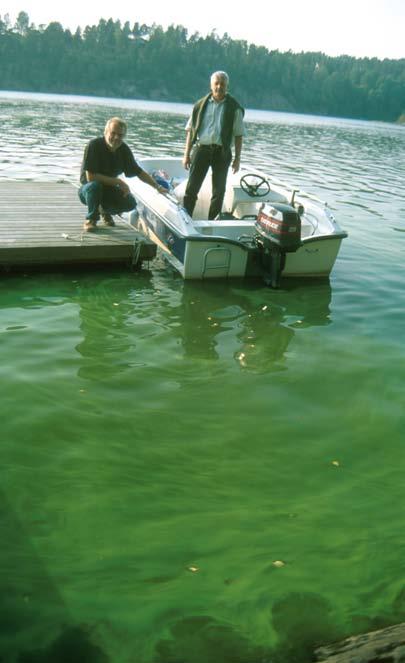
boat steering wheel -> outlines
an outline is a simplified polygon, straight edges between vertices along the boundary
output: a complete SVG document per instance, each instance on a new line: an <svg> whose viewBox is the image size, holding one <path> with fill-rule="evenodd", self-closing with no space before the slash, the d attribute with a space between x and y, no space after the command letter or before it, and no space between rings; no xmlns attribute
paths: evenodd
<svg viewBox="0 0 405 663"><path fill-rule="evenodd" d="M270 190L270 186L268 182L265 178L253 173L249 173L241 177L240 181L240 185L243 191L251 197L262 197L266 195Z"/></svg>

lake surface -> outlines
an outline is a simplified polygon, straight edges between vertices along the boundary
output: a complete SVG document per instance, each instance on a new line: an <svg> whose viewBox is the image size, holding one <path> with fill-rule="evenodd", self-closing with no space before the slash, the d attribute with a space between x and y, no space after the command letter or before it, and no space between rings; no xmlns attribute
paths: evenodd
<svg viewBox="0 0 405 663"><path fill-rule="evenodd" d="M395 125L248 110L244 160L326 199L348 234L329 281L288 283L276 292L255 281L183 282L159 256L141 273L112 270L3 274L0 283L1 382L0 655L4 661L148 663L286 663L310 661L309 651L317 644L405 620L404 436L405 430L404 264L405 260L405 128ZM0 179L77 180L84 143L101 132L108 116L120 114L129 122L128 142L137 156L182 154L188 105L0 92L3 139L0 145Z"/></svg>

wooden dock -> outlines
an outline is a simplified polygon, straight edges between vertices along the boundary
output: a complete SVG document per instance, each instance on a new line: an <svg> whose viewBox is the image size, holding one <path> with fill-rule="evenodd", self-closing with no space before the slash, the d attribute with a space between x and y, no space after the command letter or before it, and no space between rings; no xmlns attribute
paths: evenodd
<svg viewBox="0 0 405 663"><path fill-rule="evenodd" d="M0 267L7 270L16 267L40 265L59 265L121 263L138 268L143 261L153 259L156 254L156 246L147 238L119 217L115 217L116 227L108 227L99 222L96 231L91 233L83 232L83 224L85 220L86 208L79 200L76 187L68 182L0 181Z"/></svg>

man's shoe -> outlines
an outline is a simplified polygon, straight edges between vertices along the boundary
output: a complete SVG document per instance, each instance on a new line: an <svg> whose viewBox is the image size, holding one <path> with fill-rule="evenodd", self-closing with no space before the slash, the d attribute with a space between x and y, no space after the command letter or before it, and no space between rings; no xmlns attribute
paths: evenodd
<svg viewBox="0 0 405 663"><path fill-rule="evenodd" d="M96 221L86 220L83 227L83 230L87 232L93 232L96 230L96 226L97 222Z"/></svg>
<svg viewBox="0 0 405 663"><path fill-rule="evenodd" d="M112 227L116 226L113 218L112 215L107 213L103 213L101 216L102 219L105 225Z"/></svg>

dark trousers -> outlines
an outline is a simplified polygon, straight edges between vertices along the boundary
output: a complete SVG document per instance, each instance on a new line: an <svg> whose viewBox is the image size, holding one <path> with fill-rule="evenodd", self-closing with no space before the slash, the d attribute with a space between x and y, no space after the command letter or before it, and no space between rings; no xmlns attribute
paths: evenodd
<svg viewBox="0 0 405 663"><path fill-rule="evenodd" d="M81 186L78 192L79 197L82 203L88 206L88 213L85 218L90 221L95 222L99 220L100 216L100 212L99 207L101 206L106 214L120 214L131 210L136 207L135 197L131 194L124 196L119 187L107 186L95 181L91 181Z"/></svg>
<svg viewBox="0 0 405 663"><path fill-rule="evenodd" d="M214 219L221 211L225 192L227 175L232 157L230 149L225 149L221 146L215 145L198 145L193 154L190 168L190 172L183 203L186 210L192 216L199 191L210 166L212 170L212 196L208 215L208 219Z"/></svg>

